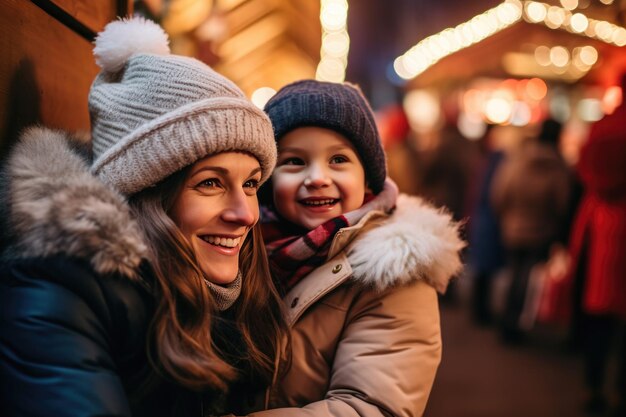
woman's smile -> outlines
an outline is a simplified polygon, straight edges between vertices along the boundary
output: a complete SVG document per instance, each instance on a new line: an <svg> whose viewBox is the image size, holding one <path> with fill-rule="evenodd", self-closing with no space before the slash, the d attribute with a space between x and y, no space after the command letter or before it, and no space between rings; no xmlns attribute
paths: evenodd
<svg viewBox="0 0 626 417"><path fill-rule="evenodd" d="M241 247L242 238L246 234L236 237L221 236L209 235L203 235L199 238L207 245L202 245L210 250L215 251L223 255L230 256L234 256L239 254Z"/></svg>

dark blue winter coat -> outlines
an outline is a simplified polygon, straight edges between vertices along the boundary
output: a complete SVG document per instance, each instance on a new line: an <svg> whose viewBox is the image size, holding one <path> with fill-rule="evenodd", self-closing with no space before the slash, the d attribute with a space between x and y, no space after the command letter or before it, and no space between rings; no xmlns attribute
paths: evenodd
<svg viewBox="0 0 626 417"><path fill-rule="evenodd" d="M150 322L156 310L150 268L145 259L145 246L123 198L90 174L86 162L68 143L63 135L40 129L18 144L7 162L0 186L1 226L3 256L0 271L0 417L52 416L56 417L123 416L200 416L212 407L215 395L194 393L160 376L148 359Z"/></svg>

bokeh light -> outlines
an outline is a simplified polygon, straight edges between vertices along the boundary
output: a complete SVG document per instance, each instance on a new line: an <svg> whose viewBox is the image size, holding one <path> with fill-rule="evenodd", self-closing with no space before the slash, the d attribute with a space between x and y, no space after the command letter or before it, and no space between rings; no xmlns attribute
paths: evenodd
<svg viewBox="0 0 626 417"><path fill-rule="evenodd" d="M500 124L508 121L511 116L512 110L512 104L507 100L503 98L495 97L490 99L486 102L485 109L485 115L489 121L493 123Z"/></svg>
<svg viewBox="0 0 626 417"><path fill-rule="evenodd" d="M409 121L410 126L417 132L423 132L432 129L439 121L441 113L438 97L432 93L425 90L411 90L405 96L403 102L403 107Z"/></svg>
<svg viewBox="0 0 626 417"><path fill-rule="evenodd" d="M261 87L254 91L251 97L251 101L259 108L263 109L266 103L276 94L276 90L272 88L268 87Z"/></svg>
<svg viewBox="0 0 626 417"><path fill-rule="evenodd" d="M538 78L533 78L528 81L526 87L526 91L529 97L534 100L538 101L543 99L547 94L548 89L546 83L542 80Z"/></svg>

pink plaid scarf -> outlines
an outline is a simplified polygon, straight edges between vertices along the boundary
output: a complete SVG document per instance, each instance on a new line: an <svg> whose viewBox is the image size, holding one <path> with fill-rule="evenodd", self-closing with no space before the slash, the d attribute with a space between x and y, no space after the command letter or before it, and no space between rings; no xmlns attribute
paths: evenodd
<svg viewBox="0 0 626 417"><path fill-rule="evenodd" d="M274 279L285 293L295 286L301 279L326 261L329 249L335 235L340 229L355 225L368 213L375 210L389 212L394 208L398 192L397 186L389 179L385 182L384 189L376 196L366 195L365 202L360 208L329 220L317 227L308 231L281 218L277 213L266 207L262 207L262 231L268 254L271 272Z"/></svg>

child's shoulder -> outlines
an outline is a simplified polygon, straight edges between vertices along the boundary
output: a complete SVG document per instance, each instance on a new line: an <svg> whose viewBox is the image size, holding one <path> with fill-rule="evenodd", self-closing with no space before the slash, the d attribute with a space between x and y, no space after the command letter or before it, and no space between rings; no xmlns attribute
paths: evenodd
<svg viewBox="0 0 626 417"><path fill-rule="evenodd" d="M425 280L441 292L445 291L450 278L460 272L462 265L459 252L466 245L460 236L460 224L452 220L451 216L445 209L438 209L418 197L405 195L399 195L395 211L385 219L376 220L376 226L362 232L347 249L348 259L353 269L354 279L380 290L399 285L404 285L419 279Z"/></svg>

